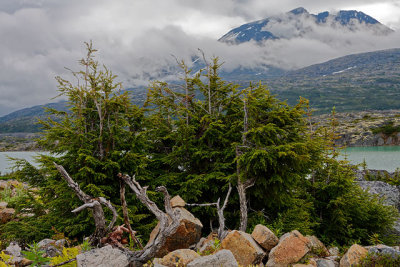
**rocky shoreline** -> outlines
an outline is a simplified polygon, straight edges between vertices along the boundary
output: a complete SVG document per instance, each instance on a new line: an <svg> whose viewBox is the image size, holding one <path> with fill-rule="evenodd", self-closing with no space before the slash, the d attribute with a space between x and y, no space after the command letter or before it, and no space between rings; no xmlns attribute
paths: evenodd
<svg viewBox="0 0 400 267"><path fill-rule="evenodd" d="M335 124L336 132L339 138L335 142L337 145L350 147L365 146L371 146L400 145L400 133L397 128L400 124L400 110L385 110L383 111L370 111L352 112L336 113L335 116L336 123ZM332 114L325 114L313 117L312 118L312 123L318 127L329 125L332 118ZM381 127L391 124L389 131L385 133L380 131Z"/></svg>
<svg viewBox="0 0 400 267"><path fill-rule="evenodd" d="M197 218L186 209L187 205L181 197L175 196L170 202L175 214L179 214L179 225L175 232L168 236L165 243L159 248L155 258L147 264L134 266L174 267L179 266L197 267L208 266L212 267L223 266L268 266L325 267L365 266L365 262L378 260L382 258L392 264L400 263L400 250L398 246L391 247L381 244L369 246L354 245L341 251L338 247L327 247L315 236L304 236L297 229L284 234L279 238L269 229L264 225L259 224L254 229L251 234L236 230L228 231L227 235L221 240L217 238L219 234L213 233L201 238L203 225ZM41 266L57 266L53 264L61 259L68 263L74 262L79 266L109 266L120 267L131 266L130 257L122 247L106 244L100 248L83 249L82 245L72 246L65 240L44 239L37 244L37 249L43 258L51 261L51 265L46 264ZM400 210L400 188L381 181L369 181L371 176L376 177L383 175L393 176L397 174L379 170L356 171L356 182L365 190L382 198L387 204L395 207ZM6 249L1 252L0 264L5 259L8 266L26 266L34 263L29 257L29 248L22 248L15 242L11 242ZM15 210L7 207L7 203L0 202L0 223L14 219ZM8 181L0 181L0 190L11 190L11 194L20 188L28 186L9 179ZM400 237L400 219L395 226L396 235ZM159 229L155 227L148 242L158 234ZM68 251L75 254L68 255Z"/></svg>

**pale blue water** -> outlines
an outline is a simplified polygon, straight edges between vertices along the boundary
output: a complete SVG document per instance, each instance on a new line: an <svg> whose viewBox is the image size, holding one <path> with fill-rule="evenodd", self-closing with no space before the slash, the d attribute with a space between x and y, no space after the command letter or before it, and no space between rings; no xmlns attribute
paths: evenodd
<svg viewBox="0 0 400 267"><path fill-rule="evenodd" d="M345 158L353 164L357 164L362 163L365 158L365 160L369 169L379 169L386 170L390 172L395 172L396 168L400 168L400 146L382 146L380 147L349 147L342 151L340 158ZM26 159L31 163L35 165L34 158L38 153L38 152L6 152L0 152L0 172L3 174L10 172L10 168L12 164L7 158L7 155L11 157L18 158ZM45 152L39 152L40 154Z"/></svg>
<svg viewBox="0 0 400 267"><path fill-rule="evenodd" d="M351 147L347 148L343 151L341 157L342 159L346 157L352 164L357 164L362 163L364 159L367 164L367 168L371 169L375 169L386 170L390 172L395 172L396 168L400 168L400 146L381 146L379 147Z"/></svg>
<svg viewBox="0 0 400 267"><path fill-rule="evenodd" d="M38 153L43 154L49 154L45 152L27 152L23 151L25 152L0 152L0 171L3 175L4 174L11 172L12 162L6 157L8 156L14 158L25 159L32 164L36 166L38 164L34 161L34 157L38 155Z"/></svg>

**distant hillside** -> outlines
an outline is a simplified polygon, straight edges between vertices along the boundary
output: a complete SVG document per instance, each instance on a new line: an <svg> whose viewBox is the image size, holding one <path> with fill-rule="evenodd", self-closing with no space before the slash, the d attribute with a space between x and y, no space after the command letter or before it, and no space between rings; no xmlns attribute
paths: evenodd
<svg viewBox="0 0 400 267"><path fill-rule="evenodd" d="M318 114L329 113L335 105L337 111L385 110L392 109L400 109L400 49L386 50L350 55L290 72L285 72L278 69L272 69L264 72L260 70L254 71L247 69L238 69L231 73L220 73L226 80L238 83L245 87L252 81L263 81L269 88L272 93L277 95L280 100L287 100L289 104L295 104L301 96L309 99L312 107ZM60 102L20 110L0 118L0 133L21 132L36 132L40 130L36 123L36 117L45 117L44 106L66 111L66 102ZM142 106L146 98L147 87L138 87L127 89L132 97L132 103Z"/></svg>
<svg viewBox="0 0 400 267"><path fill-rule="evenodd" d="M57 110L64 111L68 111L67 102L63 100L62 102L45 104L22 109L11 113L0 118L0 134L5 133L35 133L40 131L40 125L37 124L38 118L42 119L47 117L48 115L45 110L45 108L53 108ZM145 87L138 87L136 88L130 88L125 90L129 91L132 97L132 102L137 105L142 106L146 98L147 88Z"/></svg>
<svg viewBox="0 0 400 267"><path fill-rule="evenodd" d="M290 104L295 103L300 96L304 97L310 100L312 107L317 109L318 113L327 113L335 106L338 111L377 110L400 109L400 49L385 50L351 55L339 58L323 63L314 65L288 73L284 76L279 78L265 80L272 92L276 94L282 99L287 99Z"/></svg>
<svg viewBox="0 0 400 267"><path fill-rule="evenodd" d="M67 110L66 103L65 101L56 103L51 103L44 105L40 105L28 108L25 108L11 113L0 118L0 133L8 133L21 132L34 133L40 131L40 125L36 124L38 118L43 118L47 116L44 108L52 108L65 111Z"/></svg>

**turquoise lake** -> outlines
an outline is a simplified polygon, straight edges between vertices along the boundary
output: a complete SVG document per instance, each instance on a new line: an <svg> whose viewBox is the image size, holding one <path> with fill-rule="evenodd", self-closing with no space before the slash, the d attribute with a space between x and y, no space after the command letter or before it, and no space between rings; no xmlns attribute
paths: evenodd
<svg viewBox="0 0 400 267"><path fill-rule="evenodd" d="M378 147L349 147L342 151L341 159L345 158L354 164L363 163L364 159L367 164L367 168L371 169L375 169L386 170L390 172L395 172L396 168L400 168L400 146L382 146Z"/></svg>
<svg viewBox="0 0 400 267"><path fill-rule="evenodd" d="M396 168L400 168L400 146L385 146L381 147L353 147L347 148L342 151L340 158L345 158L354 164L358 164L363 162L365 158L365 160L369 169L379 169L386 170L392 172L396 170ZM7 159L7 155L8 156L16 158L21 158L25 159L34 164L34 158L39 152L0 152L0 172L3 174L10 172L11 162Z"/></svg>

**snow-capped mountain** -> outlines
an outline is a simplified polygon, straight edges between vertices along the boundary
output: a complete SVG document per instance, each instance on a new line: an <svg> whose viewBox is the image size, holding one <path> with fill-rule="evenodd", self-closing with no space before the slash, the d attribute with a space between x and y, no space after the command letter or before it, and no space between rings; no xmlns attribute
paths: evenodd
<svg viewBox="0 0 400 267"><path fill-rule="evenodd" d="M283 39L290 39L298 37L305 37L313 39L327 39L326 35L332 32L340 33L341 31L350 32L365 32L376 35L386 35L394 31L389 28L365 13L353 10L343 10L333 14L327 11L316 14L311 14L305 9L300 7L286 13L261 20L245 24L233 29L219 39L219 41L233 44L237 44L249 41L261 42L266 40Z"/></svg>

